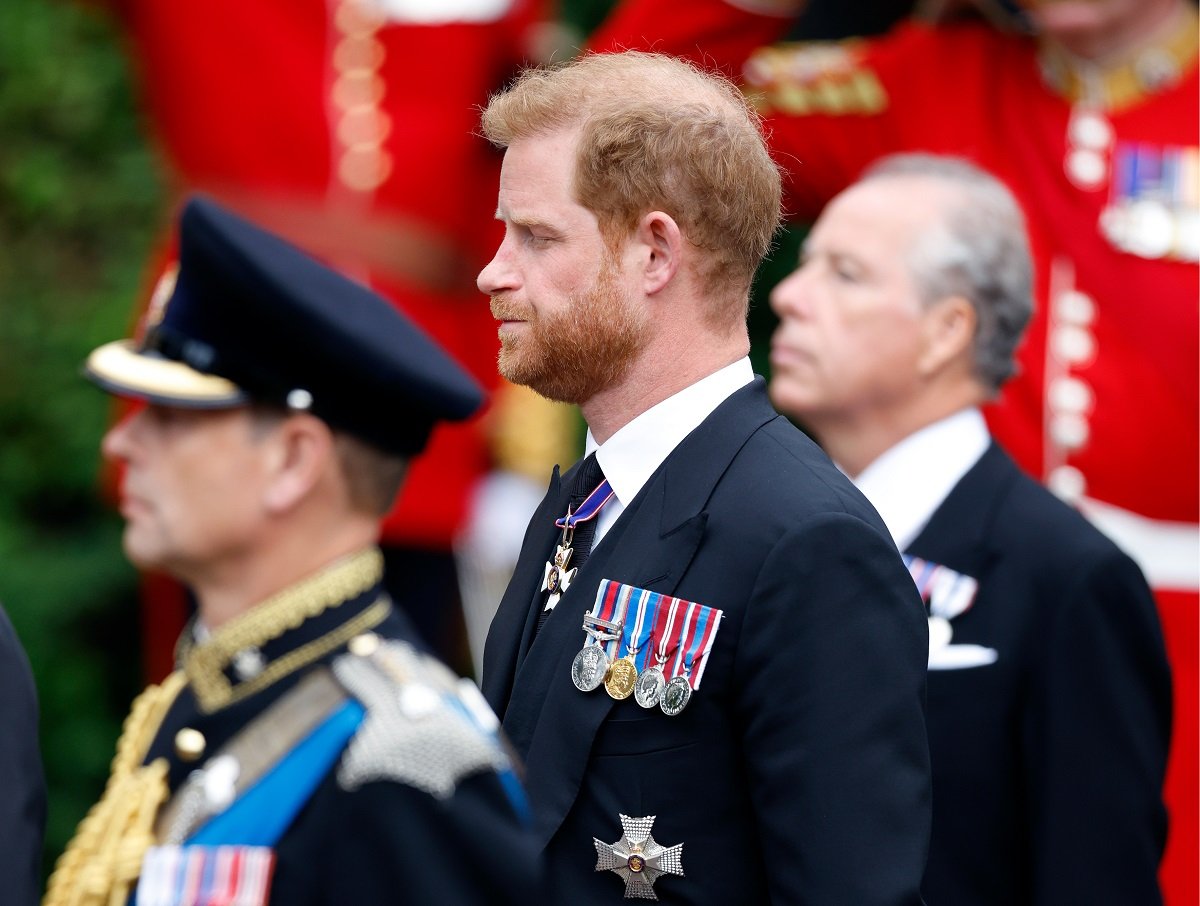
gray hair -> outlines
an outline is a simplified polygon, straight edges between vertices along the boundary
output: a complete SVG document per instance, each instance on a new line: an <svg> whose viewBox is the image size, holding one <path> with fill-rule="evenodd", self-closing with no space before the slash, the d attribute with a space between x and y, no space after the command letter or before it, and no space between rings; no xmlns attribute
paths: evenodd
<svg viewBox="0 0 1200 906"><path fill-rule="evenodd" d="M911 177L937 180L953 190L953 198L934 227L916 236L909 257L910 269L926 306L956 294L968 300L975 310L977 324L973 347L975 375L994 394L1017 371L1013 355L1033 312L1033 267L1022 210L1010 191L994 176L963 159L926 154L899 154L884 158L866 170L861 181Z"/></svg>

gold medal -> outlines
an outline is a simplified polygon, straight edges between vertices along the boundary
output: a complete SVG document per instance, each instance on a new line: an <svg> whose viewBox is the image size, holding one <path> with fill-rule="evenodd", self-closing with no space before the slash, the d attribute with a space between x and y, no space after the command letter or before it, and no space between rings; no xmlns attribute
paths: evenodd
<svg viewBox="0 0 1200 906"><path fill-rule="evenodd" d="M629 697L632 693L636 684L638 673L632 657L627 656L614 662L609 669L608 674L604 681L606 691L614 700L622 700Z"/></svg>

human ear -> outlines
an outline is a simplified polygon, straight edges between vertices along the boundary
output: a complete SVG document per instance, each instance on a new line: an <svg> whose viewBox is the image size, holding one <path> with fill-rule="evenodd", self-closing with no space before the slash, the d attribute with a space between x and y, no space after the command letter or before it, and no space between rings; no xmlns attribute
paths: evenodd
<svg viewBox="0 0 1200 906"><path fill-rule="evenodd" d="M645 252L641 262L643 289L648 294L656 293L668 285L679 269L684 242L682 232L673 217L661 211L652 211L642 217L635 232L635 239Z"/></svg>
<svg viewBox="0 0 1200 906"><path fill-rule="evenodd" d="M263 442L270 445L268 451L268 473L263 492L263 504L270 513L282 513L294 508L309 496L321 480L333 456L333 441L330 429L320 420L310 415L293 415L284 419Z"/></svg>
<svg viewBox="0 0 1200 906"><path fill-rule="evenodd" d="M974 308L968 300L961 296L950 296L942 299L925 309L923 316L923 350L917 364L921 376L931 376L945 368L948 364L961 359L969 366L977 324L977 316Z"/></svg>

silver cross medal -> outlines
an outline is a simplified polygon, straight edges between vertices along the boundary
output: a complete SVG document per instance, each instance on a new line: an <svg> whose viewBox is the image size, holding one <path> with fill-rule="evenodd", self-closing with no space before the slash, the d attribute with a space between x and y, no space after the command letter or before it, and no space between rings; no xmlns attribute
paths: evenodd
<svg viewBox="0 0 1200 906"><path fill-rule="evenodd" d="M557 544L557 549L552 562L548 561L545 568L543 581L540 591L550 592L543 609L548 611L554 609L563 593L568 589L576 574L577 568L566 569L573 551L570 545L571 539L564 530L564 543Z"/></svg>
<svg viewBox="0 0 1200 906"><path fill-rule="evenodd" d="M653 885L658 878L664 874L684 876L681 858L683 843L665 847L656 842L650 832L656 817L632 818L622 814L620 818L624 835L616 842L609 845L593 837L598 857L595 871L612 871L622 877L626 884L624 897L657 900Z"/></svg>

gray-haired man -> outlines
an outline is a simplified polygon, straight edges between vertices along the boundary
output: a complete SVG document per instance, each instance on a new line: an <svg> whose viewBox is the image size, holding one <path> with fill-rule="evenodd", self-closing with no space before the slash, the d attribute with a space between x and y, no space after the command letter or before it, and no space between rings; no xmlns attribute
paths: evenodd
<svg viewBox="0 0 1200 906"><path fill-rule="evenodd" d="M923 892L929 904L1159 903L1156 874L1166 831L1160 795L1169 733L1170 685L1160 628L1149 589L1134 563L1073 511L1023 474L989 436L979 409L1013 373L1013 354L1031 313L1031 265L1021 212L1006 187L985 172L960 160L908 154L886 159L829 204L806 240L800 267L774 289L770 302L782 321L773 339L771 397L779 409L803 421L879 511L905 557L930 612L928 722L934 782L934 830Z"/></svg>

